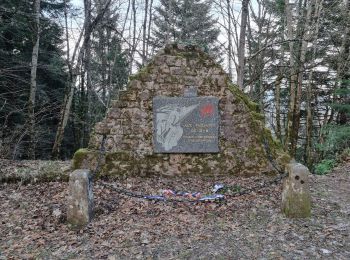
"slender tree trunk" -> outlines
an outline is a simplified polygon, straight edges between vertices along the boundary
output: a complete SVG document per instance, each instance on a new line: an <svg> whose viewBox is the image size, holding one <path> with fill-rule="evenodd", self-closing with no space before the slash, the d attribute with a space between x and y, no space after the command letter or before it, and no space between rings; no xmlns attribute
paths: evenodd
<svg viewBox="0 0 350 260"><path fill-rule="evenodd" d="M67 124L70 112L70 110L72 103L74 91L74 87L76 82L76 77L73 77L73 81L68 83L68 86L69 92L65 95L64 102L63 110L61 112L61 120L58 125L58 128L56 134L55 142L53 147L52 154L54 158L57 158L60 152L60 148L62 143L65 128Z"/></svg>
<svg viewBox="0 0 350 260"><path fill-rule="evenodd" d="M307 95L307 109L306 128L306 150L305 152L306 160L305 160L308 167L311 167L312 163L312 139L313 119L313 114L311 102L312 98L312 87L311 83L308 83L307 88L306 97Z"/></svg>
<svg viewBox="0 0 350 260"><path fill-rule="evenodd" d="M77 90L79 98L77 100L76 104L72 103L72 111L75 111L72 116L73 125L73 129L77 129L76 130L72 132L74 133L73 138L76 147L83 147L83 139L85 126L84 122L86 121L85 114L87 102L86 103L87 94L85 91L85 87L86 83L85 70L86 70L85 66L81 66L80 69L80 79L79 86L80 84L80 89L78 92ZM85 59L86 61L85 53L83 59L85 63Z"/></svg>
<svg viewBox="0 0 350 260"><path fill-rule="evenodd" d="M153 0L150 0L149 11L148 28L146 47L146 54L148 57L149 53L149 45L151 34L151 28L153 16L152 17L153 4Z"/></svg>
<svg viewBox="0 0 350 260"><path fill-rule="evenodd" d="M237 80L237 83L240 89L244 89L244 78L245 58L245 49L246 35L246 31L248 19L248 14L249 10L248 8L249 0L242 0L241 19L240 34L238 50L237 52L238 56Z"/></svg>
<svg viewBox="0 0 350 260"><path fill-rule="evenodd" d="M292 14L290 5L289 0L285 0L285 8L287 39L289 41L290 63L290 91L289 106L288 110L286 126L285 135L285 140L284 142L285 146L285 150L290 150L291 142L293 138L293 128L294 110L295 104L296 90L297 74L295 68L295 56L293 38L293 33ZM294 154L291 155L294 156Z"/></svg>
<svg viewBox="0 0 350 260"><path fill-rule="evenodd" d="M145 10L144 14L143 29L143 40L142 57L142 65L144 65L146 61L146 50L147 32L147 21L149 0L145 0Z"/></svg>
<svg viewBox="0 0 350 260"><path fill-rule="evenodd" d="M115 52L111 67L110 71L109 80L109 88L107 88L111 91L112 90L113 78L113 74L115 69L115 65L117 61L119 49L118 50L119 46L117 45L116 44L115 51ZM128 19L131 4L131 0L129 0L125 18L122 29L119 35L122 37L124 33L127 21L127 17ZM110 101L111 99L111 95L109 95L106 105L106 112L107 114L107 109L109 106Z"/></svg>
<svg viewBox="0 0 350 260"><path fill-rule="evenodd" d="M314 96L312 91L313 73L314 69L312 68L308 76L308 80L306 92L307 117L306 122L306 146L305 157L306 155L305 161L309 169L312 165L313 160L312 151L312 141L313 119L313 106L312 104ZM315 63L317 48L317 42L319 30L321 12L323 4L323 0L316 0L315 7L315 17L314 26L315 28L313 38L313 50L311 60L311 62Z"/></svg>
<svg viewBox="0 0 350 260"><path fill-rule="evenodd" d="M91 115L92 100L93 92L92 88L91 71L91 41L88 41L86 45L84 65L86 76L86 96L83 104L85 104L83 110L85 113L83 114L85 119L83 123L83 133L81 143L81 147L85 147L88 138L84 134L88 134L90 129ZM92 9L91 6L91 2L89 2L85 9L85 19L88 21L92 20L91 19L91 13ZM102 79L104 79L105 72L106 71L102 70ZM100 13L103 7L99 6L98 7ZM100 30L102 30L101 28L100 26ZM83 79L84 75L82 75ZM102 51L101 47L100 50Z"/></svg>
<svg viewBox="0 0 350 260"><path fill-rule="evenodd" d="M304 68L306 57L306 52L309 39L310 23L311 15L313 6L310 0L305 0L306 15L302 15L303 23L301 24L302 28L300 28L302 32L302 42L300 52L300 57L298 63L298 82L296 91L296 95L294 111L293 124L293 138L291 138L291 152L294 156L296 153L297 145L299 133L300 121L300 112L301 106L302 88L303 82Z"/></svg>
<svg viewBox="0 0 350 260"><path fill-rule="evenodd" d="M342 39L338 57L337 62L337 73L334 90L335 89L339 88L338 87L342 88L346 88L346 84L344 84L343 80L346 80L345 75L347 74L347 70L349 70L349 62L348 58L350 57L350 44L349 40L350 36L350 30L349 23L345 23L344 30L344 35ZM349 0L343 0L342 17L345 22L348 17L349 17L350 13L350 5ZM337 116L339 120L337 120L338 123L343 125L347 123L347 118L346 111L339 111Z"/></svg>
<svg viewBox="0 0 350 260"><path fill-rule="evenodd" d="M91 35L97 25L101 20L109 7L111 0L107 0L101 12L97 14L96 18L92 21L84 21L83 31L81 33L78 41L75 47L71 61L68 61L70 67L72 68L69 74L69 78L67 84L67 90L61 111L61 117L57 129L55 140L52 151L52 155L55 159L59 156L60 149L64 135L65 128L67 124L70 113L77 77L79 73L79 69L82 63L82 58L88 44L90 40ZM84 33L83 42L79 50L79 44L83 34ZM75 61L75 56L78 51L77 59ZM73 68L73 63L76 63ZM84 4L87 6L87 3ZM68 30L68 27L65 29ZM67 41L70 39L66 39ZM91 0L84 0L89 1Z"/></svg>
<svg viewBox="0 0 350 260"><path fill-rule="evenodd" d="M264 105L264 97L265 91L263 85L264 65L264 51L262 51L258 54L257 59L256 70L255 74L259 75L259 80L257 86L258 88L256 92L257 92L257 96L259 103L260 108L263 109ZM260 3L259 5L258 12L258 50L262 50L263 48L262 42L263 42L262 36L263 30L263 22L265 19L265 13L262 12L262 8Z"/></svg>
<svg viewBox="0 0 350 260"><path fill-rule="evenodd" d="M230 0L227 0L226 4L227 6L228 24L228 29L227 33L228 37L228 70L230 79L232 80L232 37L231 18L231 9Z"/></svg>
<svg viewBox="0 0 350 260"><path fill-rule="evenodd" d="M39 52L40 30L40 0L34 0L34 8L36 36L35 43L33 47L32 53L31 66L30 92L28 106L29 130L30 145L29 146L29 158L35 159L35 99L37 88L37 76L38 56Z"/></svg>
<svg viewBox="0 0 350 260"><path fill-rule="evenodd" d="M281 94L280 96L281 83L283 78L281 75L277 77L275 85L275 97L276 115L276 135L279 140L281 140L282 133L281 130Z"/></svg>
<svg viewBox="0 0 350 260"><path fill-rule="evenodd" d="M134 61L134 56L136 48L136 29L137 31L136 24L136 5L135 0L132 0L131 3L133 22L132 40L132 44L130 52L130 64L129 71L132 72L133 65Z"/></svg>

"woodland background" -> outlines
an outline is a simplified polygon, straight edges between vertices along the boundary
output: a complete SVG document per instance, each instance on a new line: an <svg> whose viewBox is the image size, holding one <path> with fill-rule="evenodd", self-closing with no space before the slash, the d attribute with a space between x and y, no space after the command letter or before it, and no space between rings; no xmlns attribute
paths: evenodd
<svg viewBox="0 0 350 260"><path fill-rule="evenodd" d="M125 88L129 76L143 67L162 46L169 42L191 43L199 45L221 63L234 82L258 104L268 126L279 141L296 159L305 163L314 171L321 174L327 172L341 154L350 153L350 0L215 0L211 1L195 0L30 0L2 0L0 6L0 158L17 159L69 159L78 148L87 146L90 132L94 124L103 118L110 101L118 96L118 91Z"/></svg>

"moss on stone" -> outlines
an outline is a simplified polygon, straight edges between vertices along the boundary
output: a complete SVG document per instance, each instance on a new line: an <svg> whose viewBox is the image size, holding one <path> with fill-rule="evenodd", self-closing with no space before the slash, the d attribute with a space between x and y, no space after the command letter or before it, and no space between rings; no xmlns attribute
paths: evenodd
<svg viewBox="0 0 350 260"><path fill-rule="evenodd" d="M281 144L275 139L274 139L270 130L264 126L265 122L264 121L264 115L260 114L259 105L256 103L251 101L247 95L241 90L236 86L229 82L227 84L229 88L236 98L243 102L248 108L252 119L251 126L253 132L257 135L258 139L264 144L266 141L273 154L280 153L284 154L285 157L287 157L283 151Z"/></svg>
<svg viewBox="0 0 350 260"><path fill-rule="evenodd" d="M241 101L248 107L252 120L250 125L253 132L256 136L258 141L260 141L263 145L267 144L268 151L257 153L254 148L247 150L247 156L253 159L255 155L258 158L266 157L266 153L269 152L271 157L276 158L277 162L283 170L285 164L291 160L291 157L284 151L280 142L273 138L271 131L265 127L264 117L259 111L259 105L251 101L248 96L243 93L238 87L228 82L228 87L234 95L237 98ZM266 162L267 158L265 158Z"/></svg>
<svg viewBox="0 0 350 260"><path fill-rule="evenodd" d="M110 176L121 176L132 175L136 173L138 169L138 164L136 160L131 154L130 152L124 151L117 151L119 152L108 153L105 155L105 159L104 163L101 168L101 173L100 171L99 175L112 177Z"/></svg>
<svg viewBox="0 0 350 260"><path fill-rule="evenodd" d="M74 155L72 161L72 168L73 170L77 169L86 168L86 165L92 165L92 163L91 162L87 162L87 160L89 160L94 161L92 160L97 160L98 155L98 151L86 149L87 148L82 148L78 150L77 150ZM91 169L90 166L89 169Z"/></svg>
<svg viewBox="0 0 350 260"><path fill-rule="evenodd" d="M191 60L198 60L198 64L201 64L202 66L209 67L213 67L223 69L220 65L213 61L213 58L206 52L202 49L197 46L189 44L185 45L185 49L179 49L177 43L173 43L175 44L170 45L164 49L165 53L166 54L181 58L185 58L188 63ZM210 62L210 65L207 63Z"/></svg>
<svg viewBox="0 0 350 260"><path fill-rule="evenodd" d="M290 194L289 193L285 195L285 200L282 206L282 211L287 217L294 218L306 218L311 216L311 203L309 194L305 193L298 194L294 194L296 193Z"/></svg>
<svg viewBox="0 0 350 260"><path fill-rule="evenodd" d="M291 159L292 159L290 155L286 152L282 150L278 150L278 153L276 155L276 160L277 162L281 167L283 167L289 163L290 163ZM281 168L281 170L283 170L285 169Z"/></svg>
<svg viewBox="0 0 350 260"><path fill-rule="evenodd" d="M268 142L270 149L279 150L283 150L281 145L279 141L272 136L271 130L265 127L263 127L262 136L264 138L262 141L264 142L264 139Z"/></svg>
<svg viewBox="0 0 350 260"><path fill-rule="evenodd" d="M74 153L72 161L72 168L75 169L79 169L80 164L81 166L82 159L83 161L86 157L86 153L87 154L89 150L85 148L81 148L79 149Z"/></svg>
<svg viewBox="0 0 350 260"><path fill-rule="evenodd" d="M246 154L248 158L255 160L256 158L261 157L263 153L262 153L261 149L257 149L257 147L248 147L247 151L244 153Z"/></svg>
<svg viewBox="0 0 350 260"><path fill-rule="evenodd" d="M9 170L5 168L4 173L0 175L0 183L9 183L20 182L21 184L36 183L56 181L68 181L71 169L66 163L59 161L41 161L39 160L29 164L24 163L21 167L17 167L13 170Z"/></svg>
<svg viewBox="0 0 350 260"><path fill-rule="evenodd" d="M263 114L253 111L251 111L251 114L254 120L264 121L265 118Z"/></svg>
<svg viewBox="0 0 350 260"><path fill-rule="evenodd" d="M246 104L250 111L259 113L260 112L259 105L256 103L250 100L248 96L241 90L240 90L238 86L232 84L231 82L227 81L227 85L229 89L235 96L237 98L243 102L245 104Z"/></svg>
<svg viewBox="0 0 350 260"><path fill-rule="evenodd" d="M38 171L39 174L36 178L41 181L46 182L61 180L64 181L68 181L70 168L68 168L64 170L54 161L48 161L40 167Z"/></svg>
<svg viewBox="0 0 350 260"><path fill-rule="evenodd" d="M153 66L150 62L150 64L148 64L139 70L138 73L129 76L128 82L131 82L133 80L137 80L144 81L151 72Z"/></svg>

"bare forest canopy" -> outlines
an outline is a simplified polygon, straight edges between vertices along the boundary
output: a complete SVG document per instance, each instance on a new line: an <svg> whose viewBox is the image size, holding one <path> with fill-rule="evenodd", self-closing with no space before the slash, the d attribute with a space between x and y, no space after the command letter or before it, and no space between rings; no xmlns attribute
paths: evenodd
<svg viewBox="0 0 350 260"><path fill-rule="evenodd" d="M259 105L260 111L264 113L266 123L276 137L290 154L310 166L325 159L330 160L350 146L350 4L349 0L169 0L2 0L0 7L0 158L21 159L47 159L54 158L69 159L78 148L87 146L92 127L103 118L110 103L126 85L129 76L143 67L157 51L170 42L195 44L200 46L222 64L231 79Z"/></svg>

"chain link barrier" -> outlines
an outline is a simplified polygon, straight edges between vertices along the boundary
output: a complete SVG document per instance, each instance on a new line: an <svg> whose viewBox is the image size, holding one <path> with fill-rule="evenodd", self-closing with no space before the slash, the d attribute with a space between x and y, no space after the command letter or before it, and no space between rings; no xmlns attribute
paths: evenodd
<svg viewBox="0 0 350 260"><path fill-rule="evenodd" d="M166 197L159 195L148 195L134 192L104 181L101 182L102 186L109 188L121 195L128 197L145 200L176 204L177 203L187 203L194 204L206 202L220 202L227 198L231 198L250 194L258 191L268 187L274 184L278 184L281 180L288 176L288 173L285 172L277 167L277 165L271 154L270 148L266 138L263 136L264 149L266 154L267 158L271 164L274 170L278 172L278 176L273 179L274 180L264 182L251 188L244 189L235 191L229 194L214 194L218 196L209 196L201 198L195 199L189 199L185 197L180 199L178 198ZM94 178L96 174L100 171L102 159L105 153L105 147L106 135L104 134L102 138L99 153L97 164L95 169L92 173L92 177ZM232 186L223 186L227 189L232 189ZM237 187L234 188L237 189Z"/></svg>

